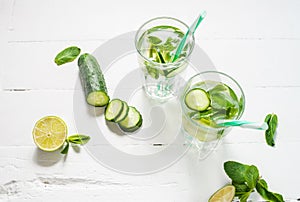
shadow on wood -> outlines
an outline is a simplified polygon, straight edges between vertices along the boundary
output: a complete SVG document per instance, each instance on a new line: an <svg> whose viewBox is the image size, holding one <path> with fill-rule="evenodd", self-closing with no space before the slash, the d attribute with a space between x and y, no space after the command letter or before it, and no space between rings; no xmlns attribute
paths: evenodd
<svg viewBox="0 0 300 202"><path fill-rule="evenodd" d="M57 163L64 155L61 154L59 150L51 152L46 152L41 150L37 148L36 149L33 156L33 160L36 164L44 167L48 167L53 165Z"/></svg>

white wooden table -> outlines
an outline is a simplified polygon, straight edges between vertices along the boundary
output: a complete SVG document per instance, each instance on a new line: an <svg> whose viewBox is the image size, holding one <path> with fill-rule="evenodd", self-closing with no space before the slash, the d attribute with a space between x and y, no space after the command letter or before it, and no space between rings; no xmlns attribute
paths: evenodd
<svg viewBox="0 0 300 202"><path fill-rule="evenodd" d="M154 0L146 2L138 1L115 1L79 0L75 1L57 0L48 1L30 0L0 0L0 55L1 60L0 79L0 123L1 127L0 156L0 201L153 201L174 201L183 202L206 201L213 192L230 181L223 169L223 163L228 160L233 160L256 165L269 184L271 190L282 194L287 201L300 197L299 153L300 153L299 119L300 87L300 62L299 58L300 48L300 0L281 0L241 1L237 0L217 1L189 1ZM39 151L33 143L31 132L35 122L45 115L54 114L63 118L68 124L70 134L78 132L74 121L73 104L73 96L79 71L73 63L57 68L53 62L56 53L67 46L76 45L86 52L92 52L99 46L115 36L135 30L145 21L156 16L170 16L179 18L189 25L202 10L206 10L208 15L196 34L197 44L205 51L219 71L225 72L238 80L246 93L246 110L242 118L249 120L261 120L267 113L274 112L278 114L280 124L275 148L268 147L265 143L263 134L256 131L236 128L226 137L220 148L204 161L198 161L189 153L169 168L152 174L135 176L119 173L105 167L93 159L84 148L78 153L71 149L66 160L59 153L49 154ZM261 200L258 196L252 195L252 202ZM127 142L124 147L135 148ZM140 150L144 145L138 145Z"/></svg>

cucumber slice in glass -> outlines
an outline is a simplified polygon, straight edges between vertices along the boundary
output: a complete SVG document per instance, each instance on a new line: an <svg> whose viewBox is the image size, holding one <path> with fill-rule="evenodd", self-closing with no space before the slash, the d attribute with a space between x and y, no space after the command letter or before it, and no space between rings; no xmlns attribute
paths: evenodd
<svg viewBox="0 0 300 202"><path fill-rule="evenodd" d="M113 99L108 105L105 110L105 119L108 121L115 121L116 118L122 113L124 104L123 101L122 101L118 99Z"/></svg>
<svg viewBox="0 0 300 202"><path fill-rule="evenodd" d="M185 102L186 106L192 110L199 111L203 111L207 109L210 105L210 100L208 95L207 92L200 88L193 88L195 89L191 89L185 96Z"/></svg>
<svg viewBox="0 0 300 202"><path fill-rule="evenodd" d="M176 68L175 68L171 70L168 71L166 75L167 78L170 78L175 76L182 72L185 68L186 67L178 67Z"/></svg>

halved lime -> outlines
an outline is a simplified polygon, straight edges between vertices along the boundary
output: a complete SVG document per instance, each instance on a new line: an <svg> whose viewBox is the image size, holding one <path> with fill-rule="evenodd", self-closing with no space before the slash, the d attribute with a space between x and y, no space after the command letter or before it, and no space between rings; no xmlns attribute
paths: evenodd
<svg viewBox="0 0 300 202"><path fill-rule="evenodd" d="M214 193L210 198L208 202L231 202L233 199L235 195L235 187L232 185L227 185L225 186Z"/></svg>
<svg viewBox="0 0 300 202"><path fill-rule="evenodd" d="M56 116L47 116L42 118L36 123L32 132L34 141L35 143L41 150L46 151L54 151L60 148L64 143L67 137L67 127L64 121L60 118Z"/></svg>

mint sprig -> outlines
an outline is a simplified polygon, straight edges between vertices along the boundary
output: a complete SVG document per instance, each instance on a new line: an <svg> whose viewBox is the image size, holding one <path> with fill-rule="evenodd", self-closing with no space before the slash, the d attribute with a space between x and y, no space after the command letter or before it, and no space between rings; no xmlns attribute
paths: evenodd
<svg viewBox="0 0 300 202"><path fill-rule="evenodd" d="M278 119L276 114L272 113L273 114L268 114L265 119L266 124L267 122L268 128L265 132L265 138L268 145L273 147L274 145L275 147L275 139L276 131L278 123Z"/></svg>
<svg viewBox="0 0 300 202"><path fill-rule="evenodd" d="M284 201L282 195L272 192L268 190L268 186L265 180L260 177L259 172L256 166L252 165L248 165L233 161L228 161L224 163L224 168L225 172L229 177L232 181L232 185L236 188L235 196L239 198L241 202L246 202L248 198L251 194L252 192L256 191L266 200L273 202L282 202Z"/></svg>
<svg viewBox="0 0 300 202"><path fill-rule="evenodd" d="M257 192L266 200L273 201L284 201L283 197L282 196L282 195L268 191L268 186L265 180L261 179L260 179L257 184L256 187Z"/></svg>
<svg viewBox="0 0 300 202"><path fill-rule="evenodd" d="M74 134L76 135L69 136L66 140L66 144L62 151L61 150L61 154L67 154L69 149L70 143L79 145L83 145L87 143L90 139L90 137L85 135L79 134Z"/></svg>

